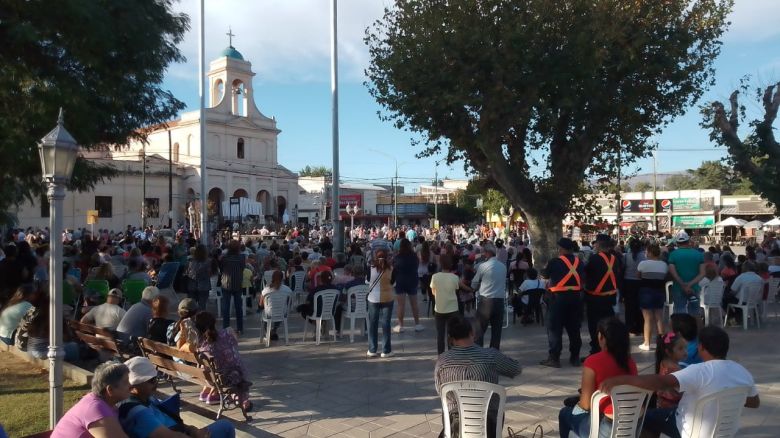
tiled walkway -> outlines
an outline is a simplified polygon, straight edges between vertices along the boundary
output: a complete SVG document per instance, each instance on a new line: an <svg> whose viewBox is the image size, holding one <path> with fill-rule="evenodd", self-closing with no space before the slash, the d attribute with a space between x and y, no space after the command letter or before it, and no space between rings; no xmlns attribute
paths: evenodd
<svg viewBox="0 0 780 438"><path fill-rule="evenodd" d="M240 414L234 411L229 413L242 430L254 436L311 437L436 437L441 429L441 409L433 384L433 371L436 357L434 328L432 318L423 318L426 330L420 333L408 332L392 336L394 358L366 358L367 343L365 337L357 336L353 345L345 335L338 342L326 341L317 347L312 340L302 343L302 324L299 315L291 315L291 343L275 342L268 348L260 341L257 316L252 315L247 324L248 329L241 341L242 354L254 384L251 393L255 403L252 422L242 423ZM543 328L537 326L523 327L518 324L505 330L501 350L522 363L523 373L513 380L504 379L500 382L508 388L505 425L517 430L541 424L546 436L557 436L557 415L565 397L575 395L579 384L580 370L568 367L553 369L537 366L538 361L546 357L546 336ZM740 437L780 437L780 346L776 337L780 320L771 318L761 329L743 332L741 328L728 328L732 345L730 357L746 366L755 376L763 403L759 409L744 409ZM652 371L653 354L638 352L639 338L632 338L635 359L642 373ZM192 400L196 391L194 387L185 388L185 400ZM587 343L587 330L583 330L583 340ZM419 307L424 311L426 302Z"/></svg>

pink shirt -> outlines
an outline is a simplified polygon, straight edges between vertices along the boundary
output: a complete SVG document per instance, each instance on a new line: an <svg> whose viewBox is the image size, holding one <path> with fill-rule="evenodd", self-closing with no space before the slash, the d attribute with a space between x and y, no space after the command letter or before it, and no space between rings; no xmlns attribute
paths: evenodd
<svg viewBox="0 0 780 438"><path fill-rule="evenodd" d="M57 424L52 433L51 438L93 438L88 429L91 424L107 417L118 417L117 412L107 403L92 392L87 394L67 412Z"/></svg>

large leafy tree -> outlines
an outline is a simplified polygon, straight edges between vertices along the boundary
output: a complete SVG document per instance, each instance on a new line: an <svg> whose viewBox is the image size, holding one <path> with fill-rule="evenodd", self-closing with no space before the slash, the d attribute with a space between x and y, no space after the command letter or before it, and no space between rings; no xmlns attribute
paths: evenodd
<svg viewBox="0 0 780 438"><path fill-rule="evenodd" d="M383 117L423 137L426 146L421 155L433 155L446 149L447 161L464 160L468 168L479 172L525 213L537 255L542 263L554 254L564 215L578 204L586 179L611 180L618 149L624 166L648 153L648 139L697 100L712 78L712 62L718 54L732 0L676 0L654 1L618 0L449 0L397 0L366 34L371 60L367 70L369 91L386 110Z"/></svg>
<svg viewBox="0 0 780 438"><path fill-rule="evenodd" d="M704 117L703 126L710 129L710 137L717 145L726 147L730 155L730 161L736 171L746 176L754 189L775 206L776 211L780 212L780 146L774 135L774 125L780 105L780 83L756 89L756 97L764 111L761 117L751 120L748 124L751 130L744 138L740 138L739 127L747 118L745 106L739 102L740 92L748 91L748 87L744 81L741 89L733 92L729 99L728 107L718 100L702 110Z"/></svg>
<svg viewBox="0 0 780 438"><path fill-rule="evenodd" d="M130 139L143 139L145 126L162 123L173 118L185 105L160 86L169 63L184 61L177 47L189 25L188 16L172 12L173 0L99 0L84 2L69 1L53 2L38 0L22 1L0 0L0 138L0 212L41 194L40 164L37 152L37 141L55 126L59 107L64 107L66 127L84 149L128 144ZM115 170L80 158L76 164L71 189L87 190L103 179L114 175Z"/></svg>
<svg viewBox="0 0 780 438"><path fill-rule="evenodd" d="M332 174L332 170L325 166L312 166L308 165L299 171L299 176L306 177L330 177Z"/></svg>

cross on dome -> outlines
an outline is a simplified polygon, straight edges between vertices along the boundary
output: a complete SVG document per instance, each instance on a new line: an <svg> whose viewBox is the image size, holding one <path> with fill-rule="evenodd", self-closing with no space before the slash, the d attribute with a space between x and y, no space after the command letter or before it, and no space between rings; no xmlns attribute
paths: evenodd
<svg viewBox="0 0 780 438"><path fill-rule="evenodd" d="M229 32L225 34L228 36L229 36L229 47L233 47L232 44L232 37L236 36L236 35L232 33L232 30L230 26L229 28Z"/></svg>

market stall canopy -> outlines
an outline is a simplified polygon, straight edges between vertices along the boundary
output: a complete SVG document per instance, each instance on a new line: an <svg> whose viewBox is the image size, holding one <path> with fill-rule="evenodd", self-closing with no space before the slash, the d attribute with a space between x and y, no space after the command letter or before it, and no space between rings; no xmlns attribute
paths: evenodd
<svg viewBox="0 0 780 438"><path fill-rule="evenodd" d="M764 226L780 226L780 218L775 218L765 223L764 222Z"/></svg>
<svg viewBox="0 0 780 438"><path fill-rule="evenodd" d="M716 226L721 227L730 226L734 226L741 227L748 222L746 221L741 219L737 219L733 217L730 217L717 223Z"/></svg>
<svg viewBox="0 0 780 438"><path fill-rule="evenodd" d="M764 223L758 220L754 220L743 224L742 228L747 229L757 229L761 228L764 224Z"/></svg>

